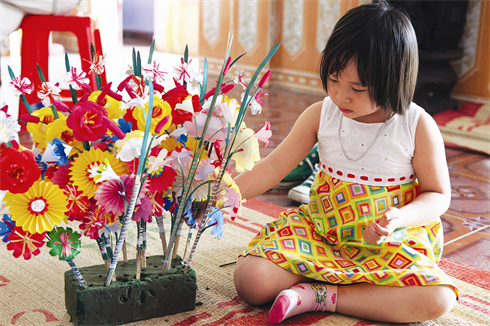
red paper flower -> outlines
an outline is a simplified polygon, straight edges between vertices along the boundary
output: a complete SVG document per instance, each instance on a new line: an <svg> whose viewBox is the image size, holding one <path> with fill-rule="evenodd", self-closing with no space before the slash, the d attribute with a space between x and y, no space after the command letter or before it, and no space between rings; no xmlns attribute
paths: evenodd
<svg viewBox="0 0 490 326"><path fill-rule="evenodd" d="M124 114L123 118L127 123L131 123L132 127L132 130L138 130L137 120L136 119L133 115L134 107L127 109L125 114Z"/></svg>
<svg viewBox="0 0 490 326"><path fill-rule="evenodd" d="M68 219L71 220L79 219L83 217L87 214L89 207L89 200L87 196L83 194L83 192L78 190L78 188L74 185L66 185L63 192L67 197L68 205L67 207L68 211L64 214L68 215Z"/></svg>
<svg viewBox="0 0 490 326"><path fill-rule="evenodd" d="M83 102L79 102L73 106L72 111L67 120L67 126L72 129L74 138L79 141L95 141L102 137L108 131L103 121L103 117L107 117L107 111L100 105L91 101L85 101Z"/></svg>
<svg viewBox="0 0 490 326"><path fill-rule="evenodd" d="M26 192L41 175L41 171L37 165L34 154L30 151L24 151L20 152L12 147L7 147L2 150L0 161L0 190L6 190L16 194Z"/></svg>
<svg viewBox="0 0 490 326"><path fill-rule="evenodd" d="M157 216L161 216L164 212L165 200L161 192L157 192L151 193L153 192L149 192L145 195L151 200L152 206L152 211L153 215Z"/></svg>
<svg viewBox="0 0 490 326"><path fill-rule="evenodd" d="M59 186L59 188L63 189L67 185L71 183L69 172L70 172L71 162L68 166L62 165L57 167L59 168L51 171L49 172L52 172L49 178L52 183ZM46 177L46 172L45 175Z"/></svg>
<svg viewBox="0 0 490 326"><path fill-rule="evenodd" d="M12 233L7 237L10 241L7 245L7 250L13 250L13 256L16 258L23 256L25 260L29 260L32 256L32 255L37 256L40 252L39 248L44 245L46 236L46 232L33 234L27 231L23 231L22 227L15 227Z"/></svg>
<svg viewBox="0 0 490 326"><path fill-rule="evenodd" d="M166 101L171 106L172 110L172 123L178 125L183 123L186 121L192 121L193 114L200 112L202 108L199 102L199 96L196 95L192 96L192 101L194 113L179 109L176 109L176 105L181 103L190 95L187 91L184 85L180 85L177 81L176 83L176 87L168 91Z"/></svg>
<svg viewBox="0 0 490 326"><path fill-rule="evenodd" d="M89 210L87 215L79 219L81 223L79 227L83 234L83 235L88 237L92 239L97 239L99 236L98 232L102 227L100 219L99 221L100 213L100 206L93 205L91 210Z"/></svg>
<svg viewBox="0 0 490 326"><path fill-rule="evenodd" d="M149 189L152 193L159 192L168 188L172 186L176 179L177 173L174 169L168 166L164 166L149 174L146 180L147 184L149 181ZM139 163L139 159L135 157L134 161L128 162L128 169L131 173L136 174L138 165ZM151 155L156 156L163 149L159 148L154 148ZM147 165L145 168L149 167Z"/></svg>

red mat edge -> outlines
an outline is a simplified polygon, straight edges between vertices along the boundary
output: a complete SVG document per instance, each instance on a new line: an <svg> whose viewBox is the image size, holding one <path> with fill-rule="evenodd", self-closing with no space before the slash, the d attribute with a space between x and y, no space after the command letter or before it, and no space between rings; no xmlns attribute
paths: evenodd
<svg viewBox="0 0 490 326"><path fill-rule="evenodd" d="M286 210L286 208L278 206L269 202L259 199L255 198L248 200L243 204L244 207L255 210L261 213L265 214L274 218L278 218L279 214L284 211Z"/></svg>

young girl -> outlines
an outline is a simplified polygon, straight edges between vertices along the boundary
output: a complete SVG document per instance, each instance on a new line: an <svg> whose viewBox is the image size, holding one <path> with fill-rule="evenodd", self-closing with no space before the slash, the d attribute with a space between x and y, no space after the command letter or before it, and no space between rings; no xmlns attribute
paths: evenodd
<svg viewBox="0 0 490 326"><path fill-rule="evenodd" d="M251 171L247 171L235 179L244 198L248 199L263 193L284 178L318 142L321 169L311 189L310 202L296 210L282 213L277 220L266 225L250 243L238 261L234 275L236 290L243 299L252 304L262 304L275 299L269 315L269 323L276 324L287 318L307 311L329 311L377 321L401 323L434 319L450 311L457 300L458 292L448 277L437 265L442 252L442 229L439 216L448 210L451 192L443 142L436 123L423 109L411 102L418 73L418 53L416 36L408 18L398 10L382 2L356 7L345 14L337 23L322 54L320 72L323 85L329 96L305 110L286 139Z"/></svg>

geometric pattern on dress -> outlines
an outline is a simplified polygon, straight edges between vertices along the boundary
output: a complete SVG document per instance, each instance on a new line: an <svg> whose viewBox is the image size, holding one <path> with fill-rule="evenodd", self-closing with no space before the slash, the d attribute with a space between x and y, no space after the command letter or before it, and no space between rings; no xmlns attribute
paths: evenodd
<svg viewBox="0 0 490 326"><path fill-rule="evenodd" d="M391 207L401 207L413 201L420 192L416 181L391 187L363 185L335 179L320 170L311 188L309 205L303 205L298 209L281 213L278 219L265 225L261 231L251 240L243 255L251 254L268 259L284 269L310 278L335 284L350 284L362 282L381 285L394 286L448 284L459 294L449 278L437 265L442 253L442 226L439 218L424 225L397 229L381 244L373 245L364 241L363 234L365 227L383 216L384 212Z"/></svg>

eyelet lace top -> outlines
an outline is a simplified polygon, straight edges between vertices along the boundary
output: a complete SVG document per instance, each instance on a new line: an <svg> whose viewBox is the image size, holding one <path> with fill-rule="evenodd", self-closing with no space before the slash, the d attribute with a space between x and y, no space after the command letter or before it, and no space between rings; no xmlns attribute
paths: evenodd
<svg viewBox="0 0 490 326"><path fill-rule="evenodd" d="M393 186L410 182L416 179L412 164L415 147L415 133L418 120L424 109L413 103L404 115L396 114L387 121L379 136L366 154L357 161L351 161L343 154L338 137L340 120L342 114L338 107L331 101L330 97L326 97L323 102L320 125L318 135L320 166L327 174L341 180L376 186ZM347 155L351 157L358 157L364 154L375 139L378 132L383 123L364 123L344 117L340 131L342 139L342 144Z"/></svg>

